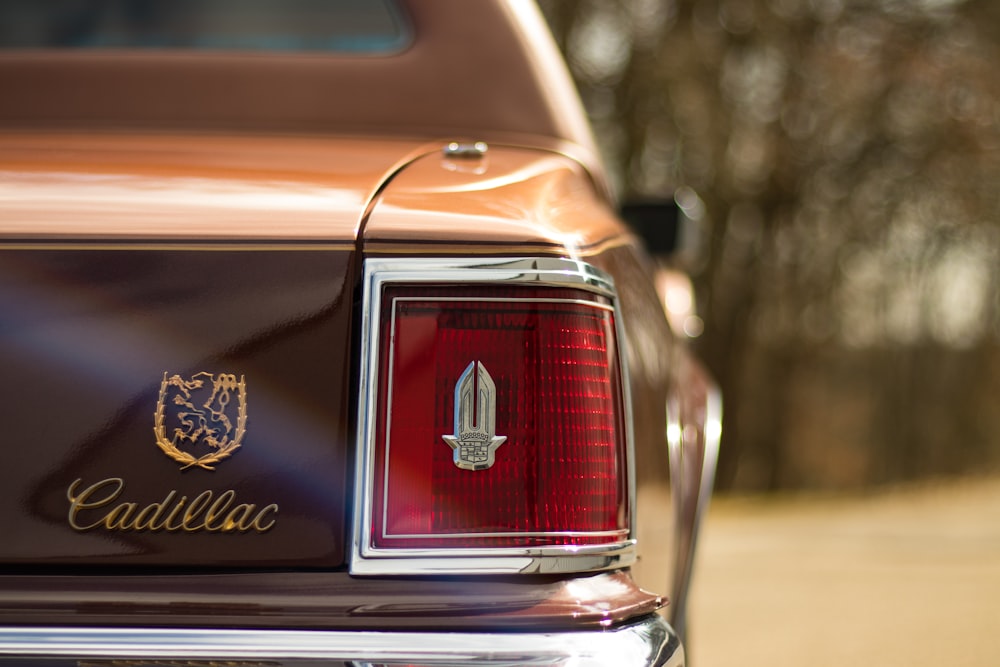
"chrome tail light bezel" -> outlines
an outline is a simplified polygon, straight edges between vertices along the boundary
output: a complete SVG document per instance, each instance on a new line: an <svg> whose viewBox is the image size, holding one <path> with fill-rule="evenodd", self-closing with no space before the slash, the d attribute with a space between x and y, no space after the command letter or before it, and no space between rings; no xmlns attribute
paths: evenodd
<svg viewBox="0 0 1000 667"><path fill-rule="evenodd" d="M623 325L617 294L611 276L586 262L559 258L392 258L368 258L364 262L361 313L361 355L353 516L349 569L355 575L528 574L552 574L594 571L626 567L635 561L635 485L633 428ZM609 299L613 308L622 397L629 518L627 537L602 544L528 547L380 548L373 547L371 528L374 508L375 443L378 414L380 336L383 286L409 283L429 283L462 286L481 284L525 285L582 289Z"/></svg>

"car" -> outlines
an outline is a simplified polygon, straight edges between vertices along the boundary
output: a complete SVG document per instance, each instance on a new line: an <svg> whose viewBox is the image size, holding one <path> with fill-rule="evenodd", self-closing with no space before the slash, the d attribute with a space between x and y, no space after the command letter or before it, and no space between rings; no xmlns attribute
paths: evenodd
<svg viewBox="0 0 1000 667"><path fill-rule="evenodd" d="M333 0L38 2L11 0L0 6L0 405L3 468L0 486L0 664L63 665L682 665L684 613L698 524L710 491L720 422L718 393L680 336L672 334L654 284L655 263L620 214L574 86L536 6L520 0Z"/></svg>

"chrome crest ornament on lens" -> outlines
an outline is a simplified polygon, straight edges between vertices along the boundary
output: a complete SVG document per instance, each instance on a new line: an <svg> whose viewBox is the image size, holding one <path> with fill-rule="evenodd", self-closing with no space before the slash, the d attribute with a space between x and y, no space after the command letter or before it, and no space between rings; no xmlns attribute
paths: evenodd
<svg viewBox="0 0 1000 667"><path fill-rule="evenodd" d="M453 462L457 468L474 471L489 469L495 464L495 450L507 440L506 436L496 436L496 387L485 366L477 360L470 362L456 383L454 411L454 434L441 436L453 451Z"/></svg>

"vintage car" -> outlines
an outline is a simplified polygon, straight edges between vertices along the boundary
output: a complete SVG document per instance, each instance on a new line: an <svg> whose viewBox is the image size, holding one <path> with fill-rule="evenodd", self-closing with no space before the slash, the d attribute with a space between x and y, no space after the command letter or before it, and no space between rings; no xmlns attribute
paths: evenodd
<svg viewBox="0 0 1000 667"><path fill-rule="evenodd" d="M642 242L621 222L580 103L538 8L517 0L119 0L110 2L11 0L0 4L0 428L3 460L0 500L0 665L573 665L682 665L681 630L698 518L710 488L720 417L713 386L668 327Z"/></svg>

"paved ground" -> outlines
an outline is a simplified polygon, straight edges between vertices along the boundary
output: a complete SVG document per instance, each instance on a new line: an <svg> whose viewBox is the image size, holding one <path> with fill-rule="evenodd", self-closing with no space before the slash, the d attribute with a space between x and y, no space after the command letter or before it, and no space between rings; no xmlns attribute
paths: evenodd
<svg viewBox="0 0 1000 667"><path fill-rule="evenodd" d="M1000 664L1000 479L943 484L845 499L796 498L779 500L751 499L718 499L713 501L700 543L691 608L690 662L696 667L864 666L994 667Z"/></svg>

